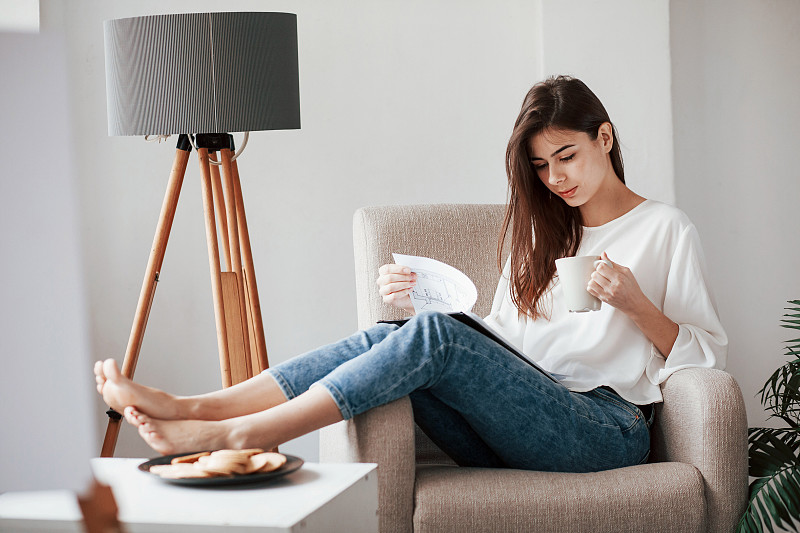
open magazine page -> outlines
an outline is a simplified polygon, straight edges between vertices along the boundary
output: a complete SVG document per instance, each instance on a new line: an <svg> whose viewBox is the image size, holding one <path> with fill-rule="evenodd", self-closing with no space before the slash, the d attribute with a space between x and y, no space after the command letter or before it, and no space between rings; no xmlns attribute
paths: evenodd
<svg viewBox="0 0 800 533"><path fill-rule="evenodd" d="M470 311L477 300L477 290L473 282L461 271L451 266L431 258L398 254L392 254L396 264L408 267L417 275L417 283L410 296L416 313L427 311L449 312L454 311Z"/></svg>
<svg viewBox="0 0 800 533"><path fill-rule="evenodd" d="M408 267L417 274L417 283L410 296L416 313L427 311L436 311L445 313L487 336L542 373L555 382L565 378L564 375L550 373L543 369L495 331L480 317L470 311L477 300L477 290L473 282L461 271L449 265L430 258L398 254L393 254L395 263ZM403 325L408 319L397 321L381 321Z"/></svg>

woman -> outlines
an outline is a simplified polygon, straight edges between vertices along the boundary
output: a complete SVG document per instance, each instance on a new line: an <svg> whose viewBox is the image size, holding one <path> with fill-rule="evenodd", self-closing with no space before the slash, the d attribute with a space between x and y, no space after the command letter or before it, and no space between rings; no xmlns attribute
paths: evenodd
<svg viewBox="0 0 800 533"><path fill-rule="evenodd" d="M676 370L689 366L723 367L727 343L706 280L704 263L696 229L680 210L641 197L626 187L617 135L601 102L580 80L560 76L535 85L526 96L509 143L506 157L510 199L502 235L511 228L511 248L487 322L545 369L568 376L556 384L478 332L440 313L421 313L401 327L382 323L341 341L289 360L235 387L200 396L177 397L126 380L112 359L95 364L98 390L110 406L122 411L151 447L164 454L206 449L262 447L267 449L314 430L407 395L412 403L416 422L436 443L460 465L582 472L634 465L648 460L652 404L661 401L659 384ZM567 313L555 270L554 259L575 255L592 255L604 257L586 289L605 303L601 311L579 315ZM385 302L414 313L409 295L416 276L403 266L383 265L376 283Z"/></svg>

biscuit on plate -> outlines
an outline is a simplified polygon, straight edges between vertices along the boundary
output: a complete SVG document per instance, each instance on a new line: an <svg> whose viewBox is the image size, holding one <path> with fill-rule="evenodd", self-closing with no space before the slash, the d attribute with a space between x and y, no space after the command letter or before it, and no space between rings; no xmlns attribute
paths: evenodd
<svg viewBox="0 0 800 533"><path fill-rule="evenodd" d="M267 473L278 469L284 465L287 461L287 457L283 454L272 452L266 452L255 455L250 458L251 463L258 466L254 472L261 473Z"/></svg>
<svg viewBox="0 0 800 533"><path fill-rule="evenodd" d="M206 451L180 457L176 457L171 460L171 464L189 463L193 463L200 457L210 455L211 452Z"/></svg>
<svg viewBox="0 0 800 533"><path fill-rule="evenodd" d="M158 475L166 479L204 478L214 477L214 474L195 467L193 463L178 463L180 464L158 465L151 466L150 472Z"/></svg>
<svg viewBox="0 0 800 533"><path fill-rule="evenodd" d="M209 472L226 475L237 474L243 474L248 471L249 463L249 457L241 454L220 454L215 452L209 455L199 458L196 464L198 468Z"/></svg>

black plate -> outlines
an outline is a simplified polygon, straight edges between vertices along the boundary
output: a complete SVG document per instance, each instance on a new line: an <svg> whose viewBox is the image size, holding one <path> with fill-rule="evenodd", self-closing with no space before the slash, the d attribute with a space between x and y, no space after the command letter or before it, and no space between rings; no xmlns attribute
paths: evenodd
<svg viewBox="0 0 800 533"><path fill-rule="evenodd" d="M176 454L158 457L140 464L138 468L142 471L163 481L177 485L192 486L208 486L235 485L259 482L284 476L297 470L304 464L304 461L298 457L286 454L287 462L278 469L267 473L257 473L253 474L224 476L205 478L196 478L168 479L150 472L150 467L157 465L161 465L170 464L173 458L191 455L188 453Z"/></svg>

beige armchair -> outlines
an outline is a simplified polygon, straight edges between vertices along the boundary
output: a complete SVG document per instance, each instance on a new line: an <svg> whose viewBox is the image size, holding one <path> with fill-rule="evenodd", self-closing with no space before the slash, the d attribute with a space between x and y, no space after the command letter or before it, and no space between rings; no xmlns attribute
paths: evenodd
<svg viewBox="0 0 800 533"><path fill-rule="evenodd" d="M652 450L649 464L596 473L576 474L457 467L415 427L409 399L405 398L321 430L320 460L330 462L378 462L380 531L384 532L435 531L472 532L485 531L634 532L731 532L745 507L747 496L747 422L740 389L730 374L718 370L690 369L677 372L663 385L664 403L658 406L656 422L652 430ZM480 295L474 310L479 316L488 314L499 275L496 256L497 237L504 211L503 205L421 205L363 208L354 215L354 237L359 327L367 328L380 319L399 318L398 311L382 304L375 283L378 266L391 261L391 252L430 256L462 269L476 284Z"/></svg>

